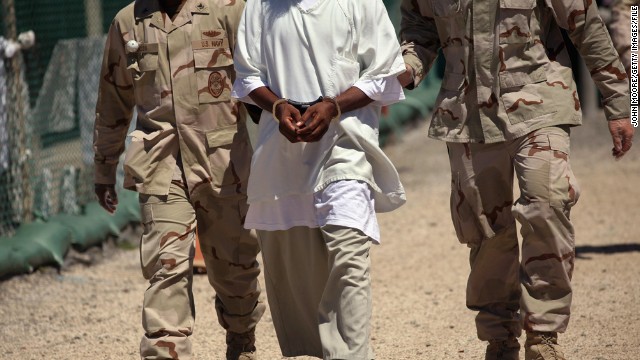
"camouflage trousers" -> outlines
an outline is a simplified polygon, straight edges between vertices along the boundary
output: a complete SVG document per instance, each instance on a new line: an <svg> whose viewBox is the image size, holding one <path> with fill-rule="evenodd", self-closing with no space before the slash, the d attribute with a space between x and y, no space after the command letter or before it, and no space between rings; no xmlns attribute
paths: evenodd
<svg viewBox="0 0 640 360"><path fill-rule="evenodd" d="M523 327L527 330L564 332L569 320L572 295L571 282L575 256L574 230L570 220L570 209L578 201L579 189L569 163L569 128L547 127L511 141L493 144L462 144L448 143L452 177L451 207L452 219L459 240L469 246L471 270L467 286L467 307L478 312L476 319L477 334L481 340L500 339L520 335ZM514 205L513 186L514 172L518 182L520 194ZM521 224L522 245L520 250L516 228L516 218Z"/></svg>
<svg viewBox="0 0 640 360"><path fill-rule="evenodd" d="M260 287L257 278L260 271L256 257L259 251L257 240L253 233L243 228L242 220L247 210L246 195L217 197L205 190L199 192L197 197L190 197L182 182L173 181L168 196L139 195L144 229L140 246L140 256L143 276L151 282L144 295L142 321L145 334L142 338L140 348L142 359L191 359L192 348L190 337L193 331L195 318L195 308L192 288L196 225L209 281L216 292L215 307L220 325L224 328L241 334L255 327L265 310L265 305L259 301Z"/></svg>

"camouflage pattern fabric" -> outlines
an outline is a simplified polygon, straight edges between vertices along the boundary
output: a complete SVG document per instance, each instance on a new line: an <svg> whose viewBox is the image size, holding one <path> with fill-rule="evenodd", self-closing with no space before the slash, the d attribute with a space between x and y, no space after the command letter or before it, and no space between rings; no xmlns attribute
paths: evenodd
<svg viewBox="0 0 640 360"><path fill-rule="evenodd" d="M173 22L164 20L157 1L141 0L133 3L119 12L110 27L102 67L94 131L95 183L114 184L118 156L124 151L124 141L134 107L137 111L136 129L129 136L133 139L126 152L124 187L146 194L167 195L179 152L189 192L200 186L212 187L221 197L245 192L252 151L246 131L245 112L240 102L230 98L231 83L236 78L232 60L232 50L235 45L235 33L244 5L243 1L223 0L188 0ZM133 39L139 46L135 52L127 51L125 44Z"/></svg>
<svg viewBox="0 0 640 360"><path fill-rule="evenodd" d="M257 278L260 270L256 259L259 249L254 233L243 228L238 214L246 214L247 208L245 195L220 198L213 195L213 190L200 192L196 197L190 197L183 183L173 181L168 196L140 195L141 212L144 229L140 249L142 271L145 278L151 282L145 293L143 305L143 325L145 332L141 342L141 358L146 359L191 359L191 339L195 318L195 309L192 291L192 265L194 253L196 225L209 280L216 292L215 306L220 324L227 330L242 333L254 328L265 310L265 305L258 301L260 287Z"/></svg>
<svg viewBox="0 0 640 360"><path fill-rule="evenodd" d="M570 61L559 28L565 29L583 58L602 96L606 118L610 120L629 117L629 99L627 76L600 17L594 0L403 0L401 30L403 55L406 63L414 69L414 85L419 85L436 56L441 48L447 63L428 136L452 142L492 143L515 139L540 128L562 124L577 125L581 123L581 108L572 74Z"/></svg>
<svg viewBox="0 0 640 360"><path fill-rule="evenodd" d="M640 5L640 0L617 0L612 7L612 13L611 22L609 26L611 37L615 47L626 70L627 74L630 74L631 60L631 22L630 6L636 6Z"/></svg>
<svg viewBox="0 0 640 360"><path fill-rule="evenodd" d="M476 320L480 340L505 339L511 336L519 336L523 326L527 331L564 332L569 320L572 292L570 282L574 265L574 230L570 220L570 209L577 202L580 191L569 163L569 135L567 127L546 127L514 140L496 144L468 144L448 143L452 175L451 210L453 221L459 240L470 247L471 272L467 287L467 307L478 312ZM519 261L519 248L515 222L516 218L522 226L522 261ZM512 185L514 173L518 180L520 196L514 204Z"/></svg>
<svg viewBox="0 0 640 360"><path fill-rule="evenodd" d="M196 224L210 282L216 291L216 308L220 324L229 331L244 333L255 327L266 307L258 301L260 290L257 280L259 270L256 258L259 248L254 233L242 228L247 209L246 188L252 151L245 123L245 112L240 103L230 97L230 88L235 76L232 59L236 30L245 2L229 0L187 0L173 21L164 16L156 0L137 0L117 13L108 33L101 72L94 130L95 180L96 184L115 184L118 159L125 149L125 138L135 109L137 116L124 159L124 187L139 192L144 226L141 248L142 273L151 282L144 298L143 323L145 334L141 342L141 356L146 359L191 359L190 336L193 330L194 310L191 283Z"/></svg>

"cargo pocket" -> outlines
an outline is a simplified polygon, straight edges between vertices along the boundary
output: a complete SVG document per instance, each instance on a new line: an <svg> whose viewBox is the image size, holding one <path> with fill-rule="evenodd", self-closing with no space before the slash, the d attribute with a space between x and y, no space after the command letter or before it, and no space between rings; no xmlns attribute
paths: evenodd
<svg viewBox="0 0 640 360"><path fill-rule="evenodd" d="M580 193L579 186L570 166L569 159L570 138L567 132L563 129L554 127L547 135L551 151L551 155L549 173L549 190L550 204L552 207L562 209L567 211L577 203Z"/></svg>
<svg viewBox="0 0 640 360"><path fill-rule="evenodd" d="M229 47L220 47L218 48L212 48L194 49L193 52L198 90L198 98L200 104L221 102L230 100L231 88L232 84L231 79L234 73L232 56Z"/></svg>
<svg viewBox="0 0 640 360"><path fill-rule="evenodd" d="M451 215L456 234L460 243L467 244L479 244L485 237L481 229L476 215L473 209L468 196L463 190L459 173L453 174L452 185L450 200Z"/></svg>
<svg viewBox="0 0 640 360"><path fill-rule="evenodd" d="M500 0L499 21L499 40L500 44L510 44L527 43L531 41L532 37L530 26L531 17L536 5L536 0Z"/></svg>
<svg viewBox="0 0 640 360"><path fill-rule="evenodd" d="M131 54L130 56L128 68L133 74L136 104L141 107L143 111L147 112L160 105L160 90L157 85L156 76L158 68L158 53L149 53Z"/></svg>
<svg viewBox="0 0 640 360"><path fill-rule="evenodd" d="M511 124L516 124L545 115L552 114L558 110L545 104L545 100L541 94L541 90L547 87L546 67L543 65L535 68L530 67L515 69L504 71L499 73L501 92L501 98L508 117Z"/></svg>
<svg viewBox="0 0 640 360"><path fill-rule="evenodd" d="M206 133L207 149L212 175L212 184L217 188L221 188L225 186L238 184L241 180L237 173L234 169L231 157L232 146L234 141L234 138L238 132L237 128L237 124L225 126L220 128Z"/></svg>

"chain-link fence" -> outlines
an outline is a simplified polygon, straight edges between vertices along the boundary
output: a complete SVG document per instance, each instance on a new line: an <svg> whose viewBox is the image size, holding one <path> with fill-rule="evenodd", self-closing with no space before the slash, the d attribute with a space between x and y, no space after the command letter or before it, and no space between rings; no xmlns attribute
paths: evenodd
<svg viewBox="0 0 640 360"><path fill-rule="evenodd" d="M40 218L45 219L58 213L77 214L81 206L92 199L92 131L100 65L104 44L104 34L118 10L128 4L131 0L65 0L61 1L39 0L3 0L0 12L0 25L4 36L0 37L0 236L11 235L20 224ZM36 43L31 49L15 51L19 34L30 30L35 33Z"/></svg>

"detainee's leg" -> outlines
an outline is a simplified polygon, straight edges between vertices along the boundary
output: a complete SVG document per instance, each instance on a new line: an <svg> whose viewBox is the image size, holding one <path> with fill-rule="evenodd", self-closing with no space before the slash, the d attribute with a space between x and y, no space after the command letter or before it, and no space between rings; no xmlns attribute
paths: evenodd
<svg viewBox="0 0 640 360"><path fill-rule="evenodd" d="M570 280L572 275L575 255L574 230L569 217L571 207L577 202L579 195L578 185L569 163L569 135L567 130L555 126L538 130L521 139L519 150L514 160L521 195L513 209L513 213L522 225L521 233L523 240L521 273L522 289L522 308L521 313L526 331L565 332L569 320L572 292Z"/></svg>
<svg viewBox="0 0 640 360"><path fill-rule="evenodd" d="M294 227L285 231L258 231L263 260L265 283L271 313L279 344L283 355L289 357L307 355L322 358L323 352L318 326L318 308L326 285L329 272L327 265L327 248L319 228Z"/></svg>
<svg viewBox="0 0 640 360"><path fill-rule="evenodd" d="M248 207L246 203L246 196L240 194L222 197L201 190L196 197L192 198L198 221L198 234L203 255L206 264L209 281L216 292L215 305L219 322L226 330L236 333L245 333L254 329L267 307L259 300L261 290L258 280L260 269L256 258L259 252L259 246L254 232L243 228L243 223Z"/></svg>
<svg viewBox="0 0 640 360"><path fill-rule="evenodd" d="M190 336L193 330L195 311L192 290L192 273L191 262L193 257L196 223L195 214L187 196L184 186L175 182L171 186L168 196L159 196L139 195L144 232L140 244L140 257L143 276L151 282L144 295L142 321L145 332L140 345L141 357L145 359L191 359L191 345Z"/></svg>
<svg viewBox="0 0 640 360"><path fill-rule="evenodd" d="M372 307L369 252L371 244L370 238L359 230L335 225L325 225L320 228L327 247L329 275L319 308L319 330L325 360L364 360L373 359L373 353L370 343L370 324Z"/></svg>
<svg viewBox="0 0 640 360"><path fill-rule="evenodd" d="M477 334L480 340L491 341L513 339L522 333L518 314L520 298L519 273L519 248L514 218L511 213L513 198L512 188L513 180L513 169L507 143L491 144L466 144L448 143L450 162L452 174L451 211L453 222L459 241L470 246L470 263L471 269L467 286L467 308L478 311L476 319Z"/></svg>

